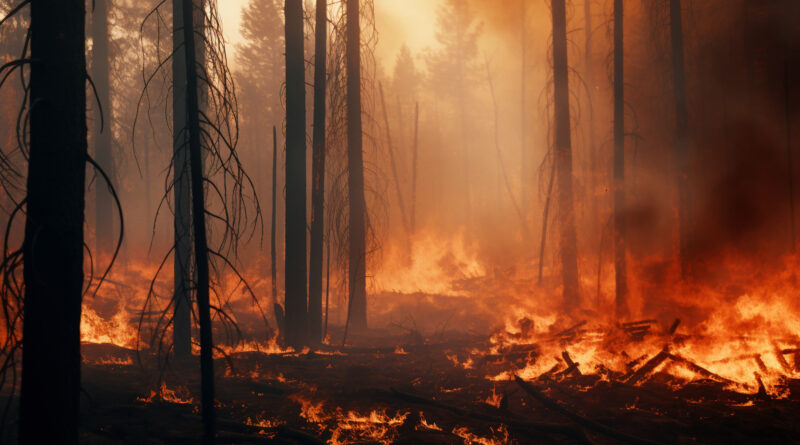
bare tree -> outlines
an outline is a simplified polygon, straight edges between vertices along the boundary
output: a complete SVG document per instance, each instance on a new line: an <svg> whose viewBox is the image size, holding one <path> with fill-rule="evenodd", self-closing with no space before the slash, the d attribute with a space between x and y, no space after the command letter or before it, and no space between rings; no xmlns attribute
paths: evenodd
<svg viewBox="0 0 800 445"><path fill-rule="evenodd" d="M614 0L614 147L614 161L613 165L614 187L614 220L615 290L616 314L619 319L628 315L627 295L628 291L627 282L625 230L625 126L624 75L624 21L623 0Z"/></svg>
<svg viewBox="0 0 800 445"><path fill-rule="evenodd" d="M356 330L367 329L366 278L366 204L364 190L364 170L362 142L361 89L361 59L359 12L359 0L346 0L346 28L347 44L346 53L347 99L348 188L349 192L349 240L350 244L349 265L349 298L348 325Z"/></svg>
<svg viewBox="0 0 800 445"><path fill-rule="evenodd" d="M306 186L305 107L303 7L302 0L285 0L286 81L286 165L285 276L286 341L290 346L299 347L306 345L308 328L307 309L307 256L306 233Z"/></svg>
<svg viewBox="0 0 800 445"><path fill-rule="evenodd" d="M676 128L675 133L678 193L679 197L679 251L681 274L682 278L686 279L690 272L690 245L689 232L690 228L688 171L689 157L689 141L688 118L687 91L684 56L681 0L670 0L670 28L672 52L673 76L673 90L676 112L675 110Z"/></svg>
<svg viewBox="0 0 800 445"><path fill-rule="evenodd" d="M573 175L568 71L566 16L565 0L552 0L553 39L554 100L555 112L555 165L557 177L559 211L561 220L559 242L563 284L563 299L568 310L574 309L579 303L579 288L577 258L577 239L573 195Z"/></svg>
<svg viewBox="0 0 800 445"><path fill-rule="evenodd" d="M326 73L327 51L327 0L316 0L315 40L313 138L312 145L313 149L312 174L312 205L309 278L309 338L311 342L318 343L322 341L322 291L323 267L324 222L325 174L326 140Z"/></svg>
<svg viewBox="0 0 800 445"><path fill-rule="evenodd" d="M30 64L30 103L34 105L30 113L30 144L27 184L25 235L23 247L24 305L20 422L19 438L21 444L77 444L79 440L78 428L80 379L80 324L83 289L85 164L87 157L85 31L85 2L81 0L58 1L34 0L30 2L30 60L37 61Z"/></svg>

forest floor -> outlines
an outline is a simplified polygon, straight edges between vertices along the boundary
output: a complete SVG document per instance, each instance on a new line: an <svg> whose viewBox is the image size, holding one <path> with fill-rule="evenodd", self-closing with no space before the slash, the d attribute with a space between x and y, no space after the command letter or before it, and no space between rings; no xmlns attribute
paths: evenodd
<svg viewBox="0 0 800 445"><path fill-rule="evenodd" d="M327 443L472 444L539 443L792 443L800 439L800 380L784 379L780 398L761 390L756 395L734 391L714 374L695 369L696 378L676 384L676 376L659 371L657 365L670 356L667 349L631 364L629 373L616 373L608 370L584 375L565 353L563 363L531 381L515 381L512 373L540 354L535 345L520 346L492 354L488 338L462 334L443 336L436 340L372 332L370 342L355 341L362 346L297 353L238 352L216 360L216 390L219 443L273 443L304 444ZM161 374L139 364L135 352L110 345L84 344L82 417L83 443L156 444L198 443L200 431L200 393L198 363L172 364ZM508 379L496 381L489 378L510 370Z"/></svg>

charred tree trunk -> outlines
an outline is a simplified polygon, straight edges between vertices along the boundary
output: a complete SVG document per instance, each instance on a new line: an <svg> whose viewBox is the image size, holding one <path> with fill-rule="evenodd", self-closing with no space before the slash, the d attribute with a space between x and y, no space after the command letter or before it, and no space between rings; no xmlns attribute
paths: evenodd
<svg viewBox="0 0 800 445"><path fill-rule="evenodd" d="M95 0L92 22L92 31L93 47L92 56L93 72L92 77L102 109L103 117L99 116L99 108L97 118L98 132L95 136L95 160L111 178L113 170L112 139L112 130L111 125L113 114L113 109L110 99L110 62L108 16L111 0ZM96 197L96 244L98 252L106 254L113 246L113 219L112 196L107 185L98 180L95 185Z"/></svg>
<svg viewBox="0 0 800 445"><path fill-rule="evenodd" d="M306 190L305 109L304 56L303 43L304 37L302 0L285 0L286 81L286 165L285 276L286 342L293 347L302 347L307 343L308 331L307 308L307 257L306 234Z"/></svg>
<svg viewBox="0 0 800 445"><path fill-rule="evenodd" d="M676 110L675 114L676 122L676 153L677 177L679 200L679 254L681 274L682 278L686 279L690 272L690 245L689 232L690 228L689 207L689 188L688 184L689 168L689 143L687 91L684 56L682 24L682 9L680 0L670 0L671 36L673 71L673 91Z"/></svg>
<svg viewBox="0 0 800 445"><path fill-rule="evenodd" d="M176 358L185 358L191 356L191 311L193 282L192 275L192 255L189 158L188 135L185 130L187 121L186 76L186 55L183 46L185 39L182 30L184 26L183 0L173 0L173 45L174 53L172 58L173 78L173 119L174 229L174 284L173 307L173 352Z"/></svg>
<svg viewBox="0 0 800 445"><path fill-rule="evenodd" d="M792 136L792 114L790 90L790 69L789 62L786 61L784 67L784 79L785 119L786 133L785 137L786 141L787 179L790 219L790 235L791 243L790 252L796 251L796 234L795 217L793 169L794 169L793 159Z"/></svg>
<svg viewBox="0 0 800 445"><path fill-rule="evenodd" d="M32 0L30 14L31 60L36 61L30 64L30 104L34 104L30 113L30 146L28 170L25 233L23 249L24 311L20 419L19 439L21 444L75 444L79 443L80 338L81 299L83 290L84 194L87 153L85 34L85 1Z"/></svg>
<svg viewBox="0 0 800 445"><path fill-rule="evenodd" d="M523 215L527 216L529 205L529 176L528 164L529 155L527 149L527 43L527 29L526 25L527 13L527 0L520 0L521 14L520 21L521 51L520 93L521 119L520 137L521 147L521 207ZM527 222L523 217L523 225ZM522 231L527 234L527 230Z"/></svg>
<svg viewBox="0 0 800 445"><path fill-rule="evenodd" d="M554 99L555 111L555 158L558 192L557 196L561 220L560 225L560 257L562 269L563 289L563 298L567 310L575 309L579 303L579 293L577 255L577 237L575 223L573 195L573 175L570 113L568 71L565 0L552 0L553 38Z"/></svg>
<svg viewBox="0 0 800 445"><path fill-rule="evenodd" d="M209 289L209 273L207 235L205 219L204 179L201 146L198 79L197 70L198 65L195 41L194 12L192 0L182 0L183 28L185 56L186 87L185 91L186 103L186 126L184 130L188 133L192 213L192 224L194 239L194 254L197 282L197 311L200 329L201 400L202 418L204 429L203 440L204 444L213 444L215 436L213 347L210 312Z"/></svg>
<svg viewBox="0 0 800 445"><path fill-rule="evenodd" d="M271 257L271 286L272 302L276 320L280 331L284 329L282 318L277 301L277 248L276 244L277 240L276 233L277 228L276 223L277 197L277 131L274 125L272 131L273 138L272 169L272 182L271 217L270 243L271 249L270 253Z"/></svg>
<svg viewBox="0 0 800 445"><path fill-rule="evenodd" d="M363 329L367 328L366 305L366 208L364 184L362 137L361 101L359 0L346 0L346 37L347 115L349 218L350 253L349 260L349 304L348 325L355 329Z"/></svg>
<svg viewBox="0 0 800 445"><path fill-rule="evenodd" d="M311 342L319 344L322 340L322 291L323 269L324 217L325 170L326 142L325 134L326 130L326 75L327 45L327 0L316 0L314 88L314 103L312 181L312 209L311 232L309 290L309 338Z"/></svg>
<svg viewBox="0 0 800 445"><path fill-rule="evenodd" d="M624 114L625 110L624 93L624 21L623 0L614 0L614 152L614 223L615 295L616 314L619 319L628 316L628 307L627 298L628 290L627 283L625 231L626 227L625 214L625 125Z"/></svg>

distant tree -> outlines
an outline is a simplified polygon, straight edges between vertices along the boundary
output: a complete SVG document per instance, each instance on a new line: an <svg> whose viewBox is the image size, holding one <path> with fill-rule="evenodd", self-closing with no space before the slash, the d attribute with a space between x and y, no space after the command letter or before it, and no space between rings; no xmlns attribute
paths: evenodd
<svg viewBox="0 0 800 445"><path fill-rule="evenodd" d="M96 119L96 126L94 136L94 160L112 177L114 160L112 149L112 133L113 108L110 98L110 64L112 57L110 50L109 29L109 11L112 6L111 0L95 0L92 16L92 76L95 89L100 103L106 106L101 119ZM108 187L100 181L95 184L96 196L95 220L96 242L98 252L105 253L113 246L113 220L112 197Z"/></svg>
<svg viewBox="0 0 800 445"><path fill-rule="evenodd" d="M614 0L614 154L614 166L613 170L614 184L614 223L615 289L616 315L620 318L627 316L628 312L627 293L628 293L626 264L625 221L625 121L624 76L624 21L623 0Z"/></svg>
<svg viewBox="0 0 800 445"><path fill-rule="evenodd" d="M237 63L236 76L242 114L243 134L251 135L252 139L248 144L256 146L268 140L271 126L283 120L280 90L284 77L284 36L281 31L283 27L280 0L255 0L248 2L242 13L241 31L243 42L236 45L236 59Z"/></svg>
<svg viewBox="0 0 800 445"><path fill-rule="evenodd" d="M326 98L327 34L327 0L316 0L315 41L314 72L313 146L312 175L312 204L309 285L309 336L311 342L318 343L322 340L322 306L324 219L325 176L326 138Z"/></svg>
<svg viewBox="0 0 800 445"><path fill-rule="evenodd" d="M37 104L30 111L30 134L25 231L23 249L24 313L19 441L23 444L78 444L80 376L80 324L83 289L84 233L84 194L87 153L85 33L86 3L82 0L32 0L30 4L30 59L37 61L30 64L30 104Z"/></svg>
<svg viewBox="0 0 800 445"><path fill-rule="evenodd" d="M363 330L367 328L366 275L366 208L364 178L361 90L361 53L359 0L346 0L346 94L347 116L348 178L349 202L349 299L348 326L356 330Z"/></svg>
<svg viewBox="0 0 800 445"><path fill-rule="evenodd" d="M445 0L437 12L437 25L436 38L440 46L438 50L428 55L427 62L431 87L453 107L457 117L463 175L462 189L464 194L465 217L468 224L471 219L471 172L469 143L470 137L470 108L473 88L477 82L476 74L479 70L478 59L478 39L481 28L475 21L474 16L468 2L457 0Z"/></svg>
<svg viewBox="0 0 800 445"><path fill-rule="evenodd" d="M301 0L285 0L286 82L286 162L285 267L285 292L286 328L285 339L288 344L295 347L301 347L306 344L308 327L307 308L307 278L308 262L306 236L306 136L305 77L303 4Z"/></svg>
<svg viewBox="0 0 800 445"><path fill-rule="evenodd" d="M553 0L551 5L553 25L553 47L554 117L555 131L554 150L558 192L557 199L561 221L559 242L563 284L563 297L565 306L569 310L575 309L579 303L579 287L577 257L577 238L573 194L573 175L569 92L566 9L565 0Z"/></svg>

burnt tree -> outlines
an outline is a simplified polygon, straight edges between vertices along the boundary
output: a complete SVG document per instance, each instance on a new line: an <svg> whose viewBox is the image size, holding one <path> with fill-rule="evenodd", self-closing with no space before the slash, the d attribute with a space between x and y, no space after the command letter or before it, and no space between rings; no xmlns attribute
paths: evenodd
<svg viewBox="0 0 800 445"><path fill-rule="evenodd" d="M113 170L112 135L111 124L113 116L113 109L110 99L110 59L108 17L111 0L95 0L91 26L93 46L92 53L92 77L99 102L105 107L102 111L103 116L96 119L98 132L94 135L94 157L96 162L110 175ZM108 186L99 180L95 185L96 197L96 227L96 244L98 252L105 253L113 247L113 220L112 197Z"/></svg>
<svg viewBox="0 0 800 445"><path fill-rule="evenodd" d="M173 346L173 352L176 358L184 358L191 355L191 296L194 286L192 278L192 255L189 158L188 147L188 135L185 130L187 121L186 98L187 79L186 66L186 55L183 48L185 39L182 30L184 26L183 11L183 0L173 0L173 55L172 59L173 81L173 144L174 244Z"/></svg>
<svg viewBox="0 0 800 445"><path fill-rule="evenodd" d="M614 0L614 126L613 130L614 140L614 159L613 163L614 193L614 247L615 281L615 304L617 317L622 318L628 315L627 296L628 292L626 263L625 222L625 128L624 75L624 27L624 21L623 0Z"/></svg>
<svg viewBox="0 0 800 445"><path fill-rule="evenodd" d="M322 295L323 263L324 221L325 168L326 144L325 134L326 128L326 75L327 43L327 0L316 0L314 83L314 96L312 156L312 204L309 279L309 340L314 343L322 342Z"/></svg>
<svg viewBox="0 0 800 445"><path fill-rule="evenodd" d="M367 328L366 305L366 206L365 200L362 139L361 92L359 0L346 0L346 89L347 117L348 170L349 210L349 239L350 243L349 260L349 298L348 325L357 330Z"/></svg>
<svg viewBox="0 0 800 445"><path fill-rule="evenodd" d="M675 133L677 176L679 220L679 254L681 277L686 279L690 271L690 244L689 233L690 229L689 204L689 139L687 93L684 56L681 0L670 0L670 27L672 54L673 84L673 90L675 106L675 120L676 126Z"/></svg>
<svg viewBox="0 0 800 445"><path fill-rule="evenodd" d="M186 126L183 130L188 134L188 149L190 169L191 199L194 263L196 271L196 288L197 312L200 330L201 404L204 430L202 443L209 444L214 443L215 431L214 396L213 343L211 324L209 293L209 253L207 241L205 200L204 189L203 156L201 150L201 137L198 80L198 62L195 38L194 14L195 10L192 0L182 0L182 8L186 82L185 87L186 109Z"/></svg>
<svg viewBox="0 0 800 445"><path fill-rule="evenodd" d="M305 107L303 7L301 0L285 0L286 83L286 203L285 226L285 292L286 328L285 339L288 345L300 348L306 344L308 327L307 314L307 257L306 234L306 184Z"/></svg>
<svg viewBox="0 0 800 445"><path fill-rule="evenodd" d="M561 219L559 241L564 303L568 310L573 309L579 304L579 293L577 255L577 239L573 198L573 177L569 91L566 20L566 9L565 0L552 0L553 62L555 128L554 150L558 192L557 199Z"/></svg>
<svg viewBox="0 0 800 445"><path fill-rule="evenodd" d="M24 313L19 439L22 444L75 444L79 443L80 341L81 300L83 291L84 209L85 166L87 158L85 31L85 2L81 0L31 0L30 5L30 58L35 62L30 64L30 134L25 231L23 247Z"/></svg>

